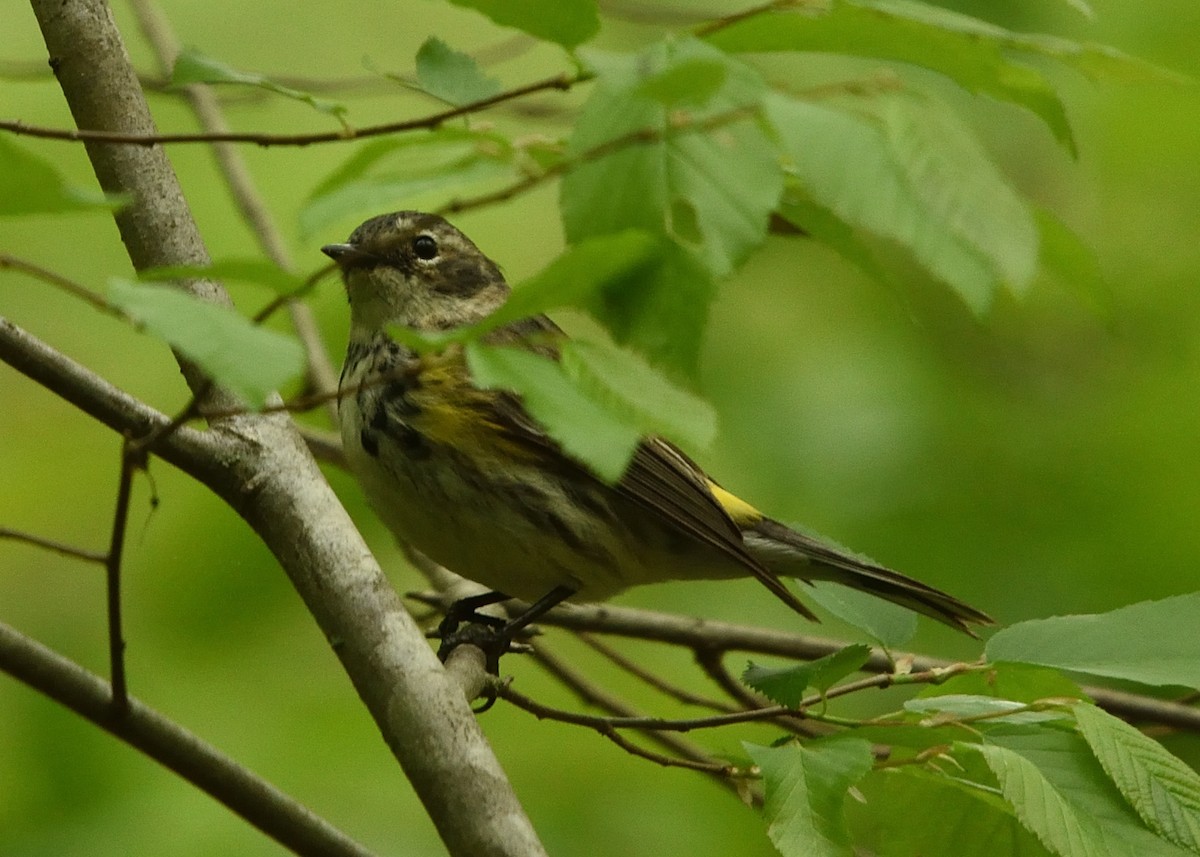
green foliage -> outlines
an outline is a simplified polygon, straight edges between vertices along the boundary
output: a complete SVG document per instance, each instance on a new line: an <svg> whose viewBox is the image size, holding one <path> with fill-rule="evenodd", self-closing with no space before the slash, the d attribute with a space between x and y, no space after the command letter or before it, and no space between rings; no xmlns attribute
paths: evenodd
<svg viewBox="0 0 1200 857"><path fill-rule="evenodd" d="M476 383L486 387L497 387L515 391L522 396L526 408L559 441L566 452L587 463L603 479L615 483L623 473L642 435L638 428L612 414L574 384L562 364L526 350L504 347L491 347L473 343L466 348L469 366Z"/></svg>
<svg viewBox="0 0 1200 857"><path fill-rule="evenodd" d="M472 57L449 47L446 43L436 37L430 37L422 45L416 56L416 68L418 81L424 91L453 105L461 105L489 98L502 90L499 81L484 74Z"/></svg>
<svg viewBox="0 0 1200 857"><path fill-rule="evenodd" d="M993 661L1014 661L1053 667L1073 672L1137 682L1148 685L1200 688L1200 635L1181 633L1181 629L1193 627L1200 610L1200 593L1191 593L1157 601L1137 603L1105 614L1064 616L1018 623L1002 630L988 641L986 656Z"/></svg>
<svg viewBox="0 0 1200 857"><path fill-rule="evenodd" d="M1055 670L1018 663L1005 663L993 669L974 671L954 676L942 683L925 687L918 693L918 697L929 697L953 694L965 694L991 697L1023 703L1030 703L1045 699L1085 699L1085 695L1076 683Z"/></svg>
<svg viewBox="0 0 1200 857"><path fill-rule="evenodd" d="M231 309L203 301L179 290L161 286L144 286L113 278L108 296L110 302L143 329L166 342L196 364L217 383L237 395L253 408L262 408L268 395L300 374L304 367L304 351L295 339L254 325Z"/></svg>
<svg viewBox="0 0 1200 857"><path fill-rule="evenodd" d="M927 67L950 78L968 90L1027 107L1043 120L1061 143L1075 154L1076 144L1061 100L1046 78L1037 69L1009 58L1014 34L989 26L981 33L964 26L970 19L922 4L855 2L834 2L825 11L789 11L753 16L709 36L711 43L731 51L818 51L878 58Z"/></svg>
<svg viewBox="0 0 1200 857"><path fill-rule="evenodd" d="M729 274L766 236L768 219L782 192L782 173L773 144L761 122L745 111L755 107L766 91L762 79L753 69L697 41L686 39L658 44L642 54L605 58L600 79L576 123L569 150L579 163L563 179L561 204L567 237L572 241L634 227L662 237L677 248L676 264L664 264L652 289L672 292L703 307L711 298L711 280ZM693 370L700 329L707 313L674 317L665 311L658 320L674 332L673 338L690 346L689 353L663 350L658 337L646 337L636 328L617 329L616 334L662 357L674 356L680 367ZM675 112L686 105L686 117ZM689 80L697 81L690 89L683 85Z"/></svg>
<svg viewBox="0 0 1200 857"><path fill-rule="evenodd" d="M622 416L646 433L664 435L692 449L703 449L711 444L717 432L716 414L707 402L675 385L632 352L601 341L572 340L563 343L561 357L564 369L578 387L593 399L602 403L609 412Z"/></svg>
<svg viewBox="0 0 1200 857"><path fill-rule="evenodd" d="M782 137L798 180L814 200L846 222L903 244L924 265L950 285L975 311L986 311L1000 286L1023 292L1036 271L1037 235L1031 213L963 128L944 111L906 96L885 96L863 106L864 115L785 97L772 97L766 104L767 113Z"/></svg>
<svg viewBox="0 0 1200 857"><path fill-rule="evenodd" d="M768 835L784 857L849 857L851 841L845 823L843 805L849 789L866 775L872 764L871 745L864 740L839 738L769 748L747 744L746 749L761 770L766 786L766 800L763 812L768 824Z"/></svg>
<svg viewBox="0 0 1200 857"><path fill-rule="evenodd" d="M915 613L905 608L830 581L813 581L807 589L807 595L815 602L838 618L867 634L870 638L886 648L895 648L903 645L912 639L917 629L917 617Z"/></svg>
<svg viewBox="0 0 1200 857"><path fill-rule="evenodd" d="M1013 806L1017 816L1026 828L1033 832L1052 853L1066 857L1090 855L1106 857L1123 853L1111 844L1103 829L1091 816L1074 805L1063 795L1035 764L1016 752L999 746L976 745L974 749L980 753L998 780L1002 794Z"/></svg>
<svg viewBox="0 0 1200 857"><path fill-rule="evenodd" d="M565 307L573 307L590 310L603 306L606 293L620 288L632 278L639 276L655 263L659 248L652 238L636 230L627 230L577 242L538 274L516 285L509 301L482 324L484 330L520 319Z"/></svg>
<svg viewBox="0 0 1200 857"><path fill-rule="evenodd" d="M1091 705L1081 704L1073 708L1080 733L1107 774L1148 827L1163 838L1196 853L1200 853L1200 774L1166 751L1163 746L1123 721Z"/></svg>
<svg viewBox="0 0 1200 857"><path fill-rule="evenodd" d="M881 857L1011 857L1048 857L1049 853L994 793L964 783L954 777L908 766L874 771L857 786L864 801L847 801L847 814L855 842L863 852Z"/></svg>
<svg viewBox="0 0 1200 857"><path fill-rule="evenodd" d="M6 136L0 136L0 217L93 210L111 210L123 204L121 198L73 186L61 175L52 163L32 153Z"/></svg>
<svg viewBox="0 0 1200 857"><path fill-rule="evenodd" d="M940 814L949 825L1002 831L1013 842L1022 838L1010 824L1013 818L1057 857L1159 855L1174 857L1200 852L1200 775L1150 737L1086 702L1072 681L1040 665L1049 654L1070 650L1091 654L1087 671L1129 679L1186 684L1182 677L1191 665L1173 638L1185 617L1196 615L1191 595L1136 605L1096 617L1076 616L1013 626L994 636L987 655L1013 660L1022 652L1031 663L994 662L927 687L892 716L854 723L834 719L850 735L888 747L891 761L921 765L925 772L913 785L929 791L941 780L951 798ZM802 774L781 775L775 761L772 772L764 764L772 837L783 853L826 853L829 837L814 828L811 808L794 798L771 805L771 789L799 790ZM751 666L744 680L779 703L795 707L809 684L848 650L818 661L778 670ZM885 814L861 818L851 826L856 844L880 840L881 832L895 826ZM864 774L848 761L839 771L823 771L825 783L843 775L856 783ZM1138 636L1151 636L1165 663L1157 664L1149 649L1134 644ZM957 841L946 838L942 848L927 847L922 854L958 854ZM892 791L887 801L902 804L902 796ZM780 830L788 830L787 845L780 844ZM1127 657L1117 660L1112 653L1129 649ZM1022 625L1033 626L1032 634L1019 634ZM1025 850L994 853L1036 853Z"/></svg>
<svg viewBox="0 0 1200 857"><path fill-rule="evenodd" d="M742 682L777 703L792 708L797 707L810 687L824 693L837 682L859 669L870 657L870 648L864 644L852 644L839 651L815 660L781 668L766 667L750 662L742 676Z"/></svg>
<svg viewBox="0 0 1200 857"><path fill-rule="evenodd" d="M904 285L875 255L879 239L899 245L979 314L987 312L1002 289L1021 297L1035 279L1041 253L1057 279L1095 295L1103 290L1094 260L1064 224L1021 197L957 116L915 86L848 83L814 92L786 91L737 55L820 51L923 66L968 89L1030 108L1071 151L1076 145L1060 98L1048 78L1026 60L1054 61L1089 74L1164 81L1169 75L1108 48L1008 30L955 12L898 0L840 0L823 9L765 10L707 30L703 40L678 32L634 52L585 50L589 94L566 139L532 144L498 131L446 125L417 135L369 141L313 191L299 218L305 236L391 208L427 207L471 193L562 174L559 209L570 244L636 228L660 241L655 264L597 293L588 308L619 344L630 346L670 372L695 375L701 339L718 282L736 270L765 240L773 214L789 222L895 289ZM595 4L580 2L557 5L466 3L500 23L571 48L595 35ZM426 90L455 104L494 94L495 85L470 58L431 35L416 56L417 76ZM880 640L898 646L911 635L911 618L890 620ZM822 593L836 611L859 613L838 594Z"/></svg>
<svg viewBox="0 0 1200 857"><path fill-rule="evenodd" d="M1084 740L1075 733L1056 728L997 726L987 732L988 742L972 746L981 755L997 779L1001 792L1025 827L1035 834L1053 853L1066 857L1077 854L1184 857L1185 852L1150 831L1121 795L1092 754Z"/></svg>
<svg viewBox="0 0 1200 857"><path fill-rule="evenodd" d="M520 29L537 38L557 43L571 49L595 35L600 25L595 0L556 0L552 3L539 2L539 0L449 0L456 5L474 9L486 15L498 24Z"/></svg>
<svg viewBox="0 0 1200 857"><path fill-rule="evenodd" d="M1068 714L1062 711L1033 709L1021 702L984 695L958 694L942 694L934 696L913 698L904 704L905 711L927 716L923 722L934 724L941 722L952 722L966 718L985 718L991 722L1018 723L1037 723L1068 718Z"/></svg>

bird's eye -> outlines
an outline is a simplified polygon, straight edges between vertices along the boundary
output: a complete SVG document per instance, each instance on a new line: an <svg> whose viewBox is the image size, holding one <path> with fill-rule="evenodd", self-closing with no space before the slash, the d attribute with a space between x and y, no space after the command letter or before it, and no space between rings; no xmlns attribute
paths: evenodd
<svg viewBox="0 0 1200 857"><path fill-rule="evenodd" d="M436 240L430 236L422 234L417 236L412 243L412 247L415 254L418 258L426 261L431 260L438 255L438 246Z"/></svg>

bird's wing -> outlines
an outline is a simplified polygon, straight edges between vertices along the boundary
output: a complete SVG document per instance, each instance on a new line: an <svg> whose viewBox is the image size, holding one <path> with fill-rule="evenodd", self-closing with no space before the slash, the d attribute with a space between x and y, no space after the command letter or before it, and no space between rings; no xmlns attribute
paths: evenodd
<svg viewBox="0 0 1200 857"><path fill-rule="evenodd" d="M617 492L653 514L671 528L709 546L741 566L793 609L810 619L817 619L776 576L747 551L739 524L748 525L751 521L734 521L739 517L762 518L753 508L717 486L681 450L661 437L647 437L640 442L625 473L614 488ZM555 452L555 459L592 479L598 479L585 465L570 458L559 445L525 409L517 396L502 394L493 399L493 420L505 429L512 440ZM532 339L547 356L558 356L546 338L565 338L565 334L545 317L534 317L494 331L488 337L493 344L527 345ZM722 499L727 497L733 505L723 504Z"/></svg>

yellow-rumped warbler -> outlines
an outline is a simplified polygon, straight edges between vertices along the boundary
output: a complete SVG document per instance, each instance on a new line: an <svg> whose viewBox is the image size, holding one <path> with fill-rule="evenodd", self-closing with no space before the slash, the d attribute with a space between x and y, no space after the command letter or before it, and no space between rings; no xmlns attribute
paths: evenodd
<svg viewBox="0 0 1200 857"><path fill-rule="evenodd" d="M448 568L497 591L470 601L468 609L511 596L534 602L540 613L564 599L603 600L630 586L660 581L754 577L803 616L816 618L779 579L828 580L884 598L969 633L969 623L991 623L986 614L937 589L793 531L721 488L675 446L657 436L643 439L620 482L607 484L561 449L511 392L475 387L460 347L422 356L394 340L385 330L391 324L429 333L480 322L504 303L511 290L496 265L458 230L438 215L404 211L374 217L357 228L346 243L321 248L341 268L352 309L349 347L341 378L340 421L346 457L374 509L397 537ZM566 336L548 319L540 315L489 332L487 341L553 352L553 341Z"/></svg>

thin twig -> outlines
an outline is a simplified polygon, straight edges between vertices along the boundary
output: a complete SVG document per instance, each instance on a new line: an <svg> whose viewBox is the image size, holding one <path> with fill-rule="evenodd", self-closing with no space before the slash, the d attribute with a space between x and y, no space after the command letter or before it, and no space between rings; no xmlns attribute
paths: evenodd
<svg viewBox="0 0 1200 857"><path fill-rule="evenodd" d="M807 5L814 5L810 0L807 4L802 0L773 0L712 21L695 29L693 33L698 37L705 37L749 18L775 11Z"/></svg>
<svg viewBox="0 0 1200 857"><path fill-rule="evenodd" d="M454 200L436 209L435 213L443 215L456 214L509 200L569 171L582 164L594 161L636 145L648 145L668 139L679 134L699 133L712 130L758 114L755 106L742 106L698 120L683 115L673 121L665 128L641 128L614 138L584 151L573 157L558 161L540 172L533 173L502 188L475 196Z"/></svg>
<svg viewBox="0 0 1200 857"><path fill-rule="evenodd" d="M603 728L596 731L630 754L648 760L665 767L677 767L713 775L724 780L746 776L740 769L732 765L713 762L704 762L691 759L667 756L647 749L626 738L614 728ZM738 788L731 786L736 793Z"/></svg>
<svg viewBox="0 0 1200 857"><path fill-rule="evenodd" d="M943 668L901 675L881 674L867 677L840 685L823 692L804 697L795 707L772 705L750 710L710 715L705 717L672 719L642 716L618 716L604 717L566 711L546 706L520 694L507 686L500 687L497 694L542 717L591 728L610 727L616 729L631 729L682 732L720 727L738 723L759 722L785 716L802 717L817 716L808 710L825 705L828 700L870 689L881 689L897 684L940 684L956 674L987 668L982 664L955 663Z"/></svg>
<svg viewBox="0 0 1200 857"><path fill-rule="evenodd" d="M120 460L121 464L109 549L106 558L106 592L113 716L118 719L126 715L129 709L129 703L124 662L125 643L122 628L120 588L124 540L134 471L145 466L145 455L132 447L127 436L122 443Z"/></svg>
<svg viewBox="0 0 1200 857"><path fill-rule="evenodd" d="M124 314L110 303L100 294L85 286L48 269L31 262L8 254L0 253L0 269L10 269L19 271L56 287L79 299L83 300L104 313L125 319Z"/></svg>
<svg viewBox="0 0 1200 857"><path fill-rule="evenodd" d="M723 660L724 651L714 647L701 647L693 650L694 659L708 678L730 697L735 700L741 709L753 709L763 706L763 699L755 695L733 677L725 666Z"/></svg>
<svg viewBox="0 0 1200 857"><path fill-rule="evenodd" d="M553 90L565 91L591 79L592 75L585 73L573 76L562 74L511 89L474 102L440 111L421 118L358 128L348 128L330 132L291 135L243 132L146 134L76 129L60 129L31 125L18 120L0 120L0 129L19 135L66 141L80 141L147 146L160 144L209 143L252 143L262 146L304 146L327 143L336 143L419 130L433 130L451 120L485 110L493 106L538 92Z"/></svg>
<svg viewBox="0 0 1200 857"><path fill-rule="evenodd" d="M729 704L693 693L686 689L669 682L647 670L625 655L587 632L578 632L576 637L615 665L667 696L685 704L703 707L718 711L728 712L736 709Z"/></svg>
<svg viewBox="0 0 1200 857"><path fill-rule="evenodd" d="M570 689L585 703L607 711L611 716L630 717L638 716L637 712L625 702L597 685L563 660L552 653L545 644L535 641L532 645L534 657L548 672ZM678 757L700 766L714 766L708 754L701 748L680 736L644 729L643 734L673 753Z"/></svg>
<svg viewBox="0 0 1200 857"><path fill-rule="evenodd" d="M77 547L44 537L7 528L0 527L0 539L6 539L26 543L53 551L62 555L98 564L104 564L108 558L104 554Z"/></svg>

